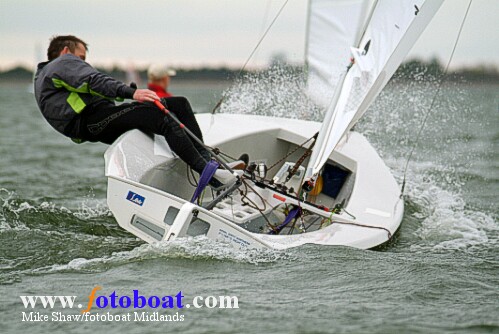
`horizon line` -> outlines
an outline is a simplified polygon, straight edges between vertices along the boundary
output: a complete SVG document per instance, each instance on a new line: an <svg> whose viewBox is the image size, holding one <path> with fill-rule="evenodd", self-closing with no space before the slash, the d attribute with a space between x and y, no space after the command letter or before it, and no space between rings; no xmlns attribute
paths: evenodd
<svg viewBox="0 0 499 334"><path fill-rule="evenodd" d="M178 64L169 66L173 69L180 70L220 69L228 69L233 71L242 70L242 64L226 62L205 62L207 63ZM129 70L146 71L151 64L152 63L136 63L129 61L117 61L101 63L100 62L90 63L93 67L107 70L118 69L126 71ZM464 69L468 69L485 68L498 71L499 69L499 64L495 64L494 62L484 62L476 61L478 62L451 65L450 68L455 70ZM0 72L6 72L18 68L34 71L38 63L17 62L13 62L9 64L0 64ZM404 60L403 64L412 61L419 61L423 63L429 63L435 59L442 65L443 61L437 57L422 57L414 56ZM247 71L267 69L271 64L271 61L264 64L250 65L245 66ZM305 66L305 62L285 62L286 65L295 66Z"/></svg>

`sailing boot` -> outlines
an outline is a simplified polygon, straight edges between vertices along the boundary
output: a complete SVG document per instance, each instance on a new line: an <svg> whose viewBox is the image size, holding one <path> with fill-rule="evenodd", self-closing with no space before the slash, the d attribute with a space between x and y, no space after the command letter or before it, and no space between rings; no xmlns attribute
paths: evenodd
<svg viewBox="0 0 499 334"><path fill-rule="evenodd" d="M226 164L232 169L235 170L240 170L244 171L248 165L249 163L249 155L245 153L244 153L235 161Z"/></svg>

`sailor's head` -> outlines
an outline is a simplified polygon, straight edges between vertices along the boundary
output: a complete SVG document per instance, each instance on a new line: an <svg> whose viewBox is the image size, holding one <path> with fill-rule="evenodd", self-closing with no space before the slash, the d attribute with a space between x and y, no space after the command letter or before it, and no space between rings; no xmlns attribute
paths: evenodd
<svg viewBox="0 0 499 334"><path fill-rule="evenodd" d="M86 51L88 51L88 47L87 43L80 39L74 36L70 35L63 36L54 36L51 40L47 52L47 56L49 61L50 61L64 54L72 54L84 60L86 59Z"/></svg>
<svg viewBox="0 0 499 334"><path fill-rule="evenodd" d="M165 87L168 86L170 77L176 75L176 71L164 65L160 64L152 64L148 69L147 73L148 77L149 83L154 83Z"/></svg>

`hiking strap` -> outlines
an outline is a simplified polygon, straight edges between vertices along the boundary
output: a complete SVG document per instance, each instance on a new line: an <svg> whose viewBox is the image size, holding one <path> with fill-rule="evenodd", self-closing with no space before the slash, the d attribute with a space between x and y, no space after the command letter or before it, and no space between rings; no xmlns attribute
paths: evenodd
<svg viewBox="0 0 499 334"><path fill-rule="evenodd" d="M217 170L219 166L219 164L214 160L210 160L206 165L202 172L196 188L190 202L193 203L197 200L202 193Z"/></svg>

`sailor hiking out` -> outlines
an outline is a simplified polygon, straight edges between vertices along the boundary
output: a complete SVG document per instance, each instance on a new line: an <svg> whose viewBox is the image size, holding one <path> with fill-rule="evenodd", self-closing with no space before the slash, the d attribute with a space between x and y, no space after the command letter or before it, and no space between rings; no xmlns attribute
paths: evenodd
<svg viewBox="0 0 499 334"><path fill-rule="evenodd" d="M79 143L86 141L110 144L127 131L137 129L149 134L163 135L171 149L188 165L200 175L212 157L210 153L203 144L203 136L188 100L183 97L171 97L160 99L156 93L148 89L137 89L96 70L86 62L87 43L74 36L68 35L52 37L47 51L48 61L38 64L35 80L35 95L37 103L44 117L52 127L62 134ZM218 169L209 184L215 187L220 187L233 181L237 176L225 169ZM167 117L162 110L155 106L154 101L160 101L175 117ZM115 105L115 101L122 101L130 98L137 102ZM199 140L194 140L186 132L195 136Z"/></svg>

